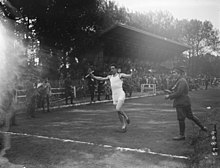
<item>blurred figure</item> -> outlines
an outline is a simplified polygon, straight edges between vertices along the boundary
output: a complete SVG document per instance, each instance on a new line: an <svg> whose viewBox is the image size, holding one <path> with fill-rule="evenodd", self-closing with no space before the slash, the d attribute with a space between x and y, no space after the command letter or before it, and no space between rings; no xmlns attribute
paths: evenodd
<svg viewBox="0 0 220 168"><path fill-rule="evenodd" d="M50 83L49 83L48 79L45 79L42 84L38 78L37 86L38 96L38 108L43 108L44 113L45 111L45 101L46 99L47 107L47 112L51 111L49 109L50 103L51 87Z"/></svg>
<svg viewBox="0 0 220 168"><path fill-rule="evenodd" d="M215 76L212 81L212 87L216 87L218 84L217 78Z"/></svg>
<svg viewBox="0 0 220 168"><path fill-rule="evenodd" d="M97 92L98 92L97 96L97 100L100 101L101 101L101 94L103 87L104 82L102 81L98 81Z"/></svg>
<svg viewBox="0 0 220 168"><path fill-rule="evenodd" d="M79 81L79 82L76 88L76 97L79 98L85 98L86 96L86 82L83 76Z"/></svg>
<svg viewBox="0 0 220 168"><path fill-rule="evenodd" d="M96 83L94 79L89 75L88 74L85 78L87 79L88 83L88 87L90 94L91 102L94 102L95 89L95 85ZM90 73L94 72L90 67L88 70L88 73Z"/></svg>
<svg viewBox="0 0 220 168"><path fill-rule="evenodd" d="M26 105L27 109L26 110L27 114L27 118L35 118L35 113L36 103L36 99L38 94L37 89L35 83L32 83L34 82L28 80L26 84Z"/></svg>
<svg viewBox="0 0 220 168"><path fill-rule="evenodd" d="M131 97L132 96L133 88L133 83L132 79L125 79L123 83L123 90L125 91L126 95L126 96Z"/></svg>
<svg viewBox="0 0 220 168"><path fill-rule="evenodd" d="M15 97L16 91L14 87L15 86L9 86L8 84L7 88L4 89L0 94L0 110L3 110L4 113L8 115L10 120L6 123L10 125L8 126L17 125L15 119Z"/></svg>
<svg viewBox="0 0 220 168"><path fill-rule="evenodd" d="M81 89L80 87L81 93L81 95L84 99L86 96L86 86L87 88L86 82L83 76L82 79L80 81L80 85Z"/></svg>
<svg viewBox="0 0 220 168"><path fill-rule="evenodd" d="M42 103L43 111L45 111L45 106L44 108L45 102L46 100L47 108L47 112L50 112L50 102L51 90L51 86L49 82L48 78L46 78L43 83L43 86L44 90Z"/></svg>
<svg viewBox="0 0 220 168"><path fill-rule="evenodd" d="M207 75L205 78L205 90L209 89L208 88L209 82L209 77Z"/></svg>
<svg viewBox="0 0 220 168"><path fill-rule="evenodd" d="M104 85L105 99L107 100L111 100L110 99L111 92L110 81L106 80L104 84Z"/></svg>
<svg viewBox="0 0 220 168"><path fill-rule="evenodd" d="M72 81L69 73L66 78L64 80L65 96L66 105L68 104L68 100L70 97L70 101L72 105L73 103L73 96Z"/></svg>
<svg viewBox="0 0 220 168"><path fill-rule="evenodd" d="M6 150L10 149L11 145L11 143L10 134L6 133L5 132L9 131L11 125L16 125L15 120L15 104L16 98L15 100L16 91L14 86L14 81L13 76L17 73L19 73L16 65L14 65L12 61L17 60L17 57L10 60L11 55L13 54L8 54L6 57L10 59L5 64L7 67L4 67L4 64L0 66L4 71L1 75L1 83L0 88L2 89L0 92L0 129L3 133L0 134L0 158L2 162L3 157L6 153ZM0 0L0 10L1 16L5 16L10 19L7 18L7 24L11 25L15 23L9 19L16 20L21 18L21 15L15 7L7 0ZM1 42L6 43L8 48L15 45L12 43L7 43L10 41L8 41L1 36L0 38ZM1 163L0 167L4 167L9 166L9 164L5 164L1 162ZM4 56L4 49L3 51L1 50L1 58L5 57ZM8 75L7 72L5 74L5 69L7 71L8 68L10 69ZM8 53L12 53L12 50L8 49L7 48ZM15 52L19 53L18 47ZM1 23L3 22L0 22L0 30L1 28ZM3 63L4 59L0 59ZM1 15L3 11L4 15ZM5 80L9 80L5 82L4 84ZM10 29L9 26L8 29Z"/></svg>
<svg viewBox="0 0 220 168"><path fill-rule="evenodd" d="M38 78L36 82L36 86L38 94L37 95L36 99L37 103L35 104L37 104L37 108L41 108L42 106L42 96L43 92L42 94L43 90L43 84L39 78Z"/></svg>
<svg viewBox="0 0 220 168"><path fill-rule="evenodd" d="M63 74L61 74L59 80L59 88L65 87L64 86L64 78Z"/></svg>
<svg viewBox="0 0 220 168"><path fill-rule="evenodd" d="M13 88L10 88L10 86L7 86L0 94L0 100L1 98L0 105L0 131L5 132L9 131L12 123L12 118L14 117L14 113L15 93ZM0 156L4 156L6 152L6 150L10 149L11 145L10 135L6 133L1 133L0 136Z"/></svg>

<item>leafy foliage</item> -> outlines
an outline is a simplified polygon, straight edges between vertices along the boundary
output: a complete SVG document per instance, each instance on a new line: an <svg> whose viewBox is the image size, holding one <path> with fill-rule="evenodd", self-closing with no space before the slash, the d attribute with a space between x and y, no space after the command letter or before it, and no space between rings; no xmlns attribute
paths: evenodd
<svg viewBox="0 0 220 168"><path fill-rule="evenodd" d="M11 4L17 8L22 15L21 21L26 29L30 31L29 35L35 42L40 41L40 45L36 56L39 58L39 64L44 73L43 76L52 76L54 79L59 77L60 72L66 75L69 72L77 72L85 66L87 57L86 52L98 46L97 40L99 33L117 23L122 23L162 36L172 39L191 46L190 54L188 59L193 59L190 57L205 55L211 51L218 51L217 41L219 41L219 32L213 28L212 22L206 21L203 22L195 19L189 20L177 20L170 13L165 11L143 13L135 12L130 12L123 7L118 7L114 1L100 0L16 0L10 0ZM26 39L28 45L32 45L28 39Z"/></svg>

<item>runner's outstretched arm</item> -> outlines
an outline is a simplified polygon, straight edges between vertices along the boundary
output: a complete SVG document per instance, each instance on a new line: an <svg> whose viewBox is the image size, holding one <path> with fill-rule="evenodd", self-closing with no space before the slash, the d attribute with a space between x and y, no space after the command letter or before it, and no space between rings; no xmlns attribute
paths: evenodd
<svg viewBox="0 0 220 168"><path fill-rule="evenodd" d="M121 73L120 76L124 78L131 78L132 76L132 72L131 74L127 74Z"/></svg>
<svg viewBox="0 0 220 168"><path fill-rule="evenodd" d="M102 77L96 76L93 74L91 74L91 77L97 80L103 80L101 81L105 80L109 80L109 76L105 77Z"/></svg>

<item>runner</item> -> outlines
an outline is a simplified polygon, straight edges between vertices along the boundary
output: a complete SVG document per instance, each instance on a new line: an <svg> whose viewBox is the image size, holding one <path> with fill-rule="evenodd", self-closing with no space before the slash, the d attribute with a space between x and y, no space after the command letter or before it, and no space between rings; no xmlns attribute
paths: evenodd
<svg viewBox="0 0 220 168"><path fill-rule="evenodd" d="M110 67L112 75L108 75L107 77L102 77L94 76L91 72L91 77L92 77L97 80L110 80L110 82L112 93L113 104L116 105L116 110L118 113L119 118L121 123L122 123L122 132L126 132L127 130L127 124L131 123L128 117L125 112L121 110L123 103L124 105L125 96L125 92L124 92L122 87L123 81L122 79L125 78L131 78L132 74L133 73L129 74L119 73L118 74L116 65L113 65L113 63Z"/></svg>

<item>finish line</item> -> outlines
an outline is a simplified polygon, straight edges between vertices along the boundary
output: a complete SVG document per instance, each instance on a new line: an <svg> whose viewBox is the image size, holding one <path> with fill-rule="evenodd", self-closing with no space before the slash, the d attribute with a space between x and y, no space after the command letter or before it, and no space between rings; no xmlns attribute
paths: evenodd
<svg viewBox="0 0 220 168"><path fill-rule="evenodd" d="M147 148L141 149L129 148L119 147L115 147L110 145L96 144L91 142L87 142L74 140L68 139L64 139L52 137L42 136L38 135L34 135L30 134L22 133L6 132L0 131L0 133L14 135L30 137L38 138L42 139L53 140L64 142L76 143L80 144L84 144L88 145L101 147L106 148L111 148L120 151L125 151L141 153L145 153L153 155L163 156L165 157L181 159L185 159L189 160L191 158L184 156L173 155L169 154L159 153L151 151L151 149Z"/></svg>

